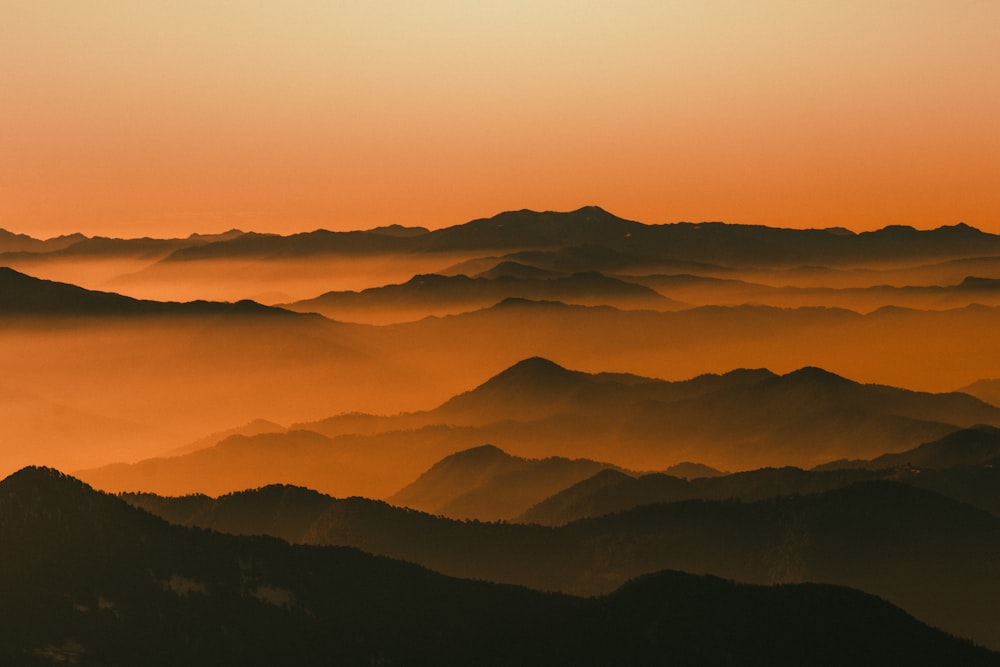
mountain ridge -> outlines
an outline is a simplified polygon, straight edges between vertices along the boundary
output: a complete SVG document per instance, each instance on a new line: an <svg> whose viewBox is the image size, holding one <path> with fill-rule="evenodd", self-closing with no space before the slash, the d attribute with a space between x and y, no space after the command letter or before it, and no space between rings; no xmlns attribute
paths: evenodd
<svg viewBox="0 0 1000 667"><path fill-rule="evenodd" d="M0 482L0 577L5 593L0 600L0 659L6 664L50 664L61 660L88 664L203 665L234 664L328 664L533 665L653 664L664 661L721 665L732 659L778 665L881 662L904 655L911 664L954 662L972 665L997 665L1000 656L934 630L887 603L857 591L831 586L762 587L676 573L652 574L601 598L577 598L443 576L411 564L373 556L348 548L291 545L275 538L230 535L177 526L53 471L26 468ZM834 623L842 640L831 648L821 641ZM675 628L674 615L686 621Z"/></svg>

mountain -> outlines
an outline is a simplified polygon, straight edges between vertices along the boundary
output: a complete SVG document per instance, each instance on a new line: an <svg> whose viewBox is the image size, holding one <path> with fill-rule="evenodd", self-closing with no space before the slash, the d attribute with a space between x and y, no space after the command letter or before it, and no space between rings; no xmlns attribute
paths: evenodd
<svg viewBox="0 0 1000 667"><path fill-rule="evenodd" d="M686 381L671 382L624 373L589 373L569 370L550 360L540 357L532 357L518 362L471 390L451 398L431 413L433 421L455 424L471 424L505 420L530 421L564 413L616 413L632 405L652 401L670 402L702 396L723 388L755 384L774 375L765 369L738 369L721 375L705 374Z"/></svg>
<svg viewBox="0 0 1000 667"><path fill-rule="evenodd" d="M22 234L15 235L0 228L0 260L40 260L56 258L119 257L143 258L157 260L179 249L220 241L229 241L242 236L244 232L234 229L220 234L192 234L186 238L132 238L88 237L78 233L53 238L42 241Z"/></svg>
<svg viewBox="0 0 1000 667"><path fill-rule="evenodd" d="M680 663L689 664L763 663L780 665L906 662L910 664L998 664L998 656L929 628L881 600L844 588L810 585L771 587L740 585L718 579L665 572L635 580L615 593L599 598L583 599L442 576L409 564L379 558L346 548L294 546L272 538L231 536L172 525L48 469L26 469L0 482L0 581L5 592L0 601L0 656L5 664L284 664L571 665ZM836 627L837 641L830 641L830 627Z"/></svg>
<svg viewBox="0 0 1000 667"><path fill-rule="evenodd" d="M697 457L713 468L744 469L777 464L810 467L837 459L879 455L889 450L901 451L973 425L1000 424L1000 410L964 394L931 394L878 385L863 385L818 368L806 368L779 376L764 370L740 370L673 383L626 374L573 372L543 358L528 358L432 410L385 417L343 415L316 422L294 423L290 432L231 437L210 448L184 455L77 472L86 481L108 491L143 489L168 494L219 493L276 482L308 486L329 493L387 498L446 456L486 443L522 458L554 458L545 466L575 473L553 475L552 481L589 476L569 458L602 461L633 470L657 470ZM545 489L557 491L546 483L527 494L526 477L509 481L509 493L525 493L511 506L503 493L481 493L473 504L446 510L471 516L507 516L511 508ZM463 472L470 479L496 474L495 462L486 457L460 457L470 467L483 462L481 473ZM419 507L444 511L444 506L427 500ZM496 508L486 511L491 498Z"/></svg>
<svg viewBox="0 0 1000 667"><path fill-rule="evenodd" d="M167 455L174 456L187 454L211 447L232 436L252 436L264 434L288 432L285 427L274 422L263 419L256 419L243 425L229 429L212 433L188 444L171 450Z"/></svg>
<svg viewBox="0 0 1000 667"><path fill-rule="evenodd" d="M750 502L785 496L821 493L860 482L881 479L887 476L874 471L858 470L809 471L791 467L761 469L718 476L687 479L664 473L649 473L638 475L614 474L604 471L562 490L534 506L516 519L520 522L555 526L586 518L602 516L630 510L645 505L696 500L738 500Z"/></svg>
<svg viewBox="0 0 1000 667"><path fill-rule="evenodd" d="M769 368L783 373L808 365L826 368L849 378L929 391L948 391L982 377L1000 374L1000 358L993 354L989 333L1000 326L1000 308L971 307L942 311L882 309L864 315L848 310L823 307L786 309L761 306L703 307L667 312L638 311L508 299L488 309L376 328L368 336L389 358L404 357L410 364L426 358L429 375L442 366L466 369L472 374L484 374L532 355L553 359L575 368L617 370L675 380L708 372L721 373L734 368ZM460 340L465 342L442 353L442 340Z"/></svg>
<svg viewBox="0 0 1000 667"><path fill-rule="evenodd" d="M106 316L169 315L210 315L227 314L265 316L272 315L299 316L289 311L266 306L250 301L227 303L199 301L183 303L140 300L114 293L88 290L70 284L34 278L6 267L0 267L0 317L55 316L86 317Z"/></svg>
<svg viewBox="0 0 1000 667"><path fill-rule="evenodd" d="M882 455L871 460L836 461L816 467L817 469L862 468L875 470L891 468L910 467L921 469L939 469L1000 462L1000 429L988 426L980 426L954 432L940 439L903 452Z"/></svg>
<svg viewBox="0 0 1000 667"><path fill-rule="evenodd" d="M709 262L727 265L766 266L870 262L1000 255L1000 238L962 224L923 231L904 226L890 226L876 231L853 234L837 230L799 230L719 223L681 223L653 225L622 219L594 205L569 212L512 211L429 232L403 236L376 232L332 232L325 230L287 236L247 234L235 239L175 250L167 261L228 258L264 258L369 253L437 253L598 247L621 255L630 264L666 261Z"/></svg>
<svg viewBox="0 0 1000 667"><path fill-rule="evenodd" d="M649 287L678 300L695 306L755 304L786 308L826 306L849 309L860 312L869 312L888 306L938 310L964 307L974 303L993 306L1000 305L1000 290L994 286L1000 282L995 279L966 276L958 284L936 285L906 285L880 284L849 287L781 285L777 286L735 279L686 273L631 276L619 276L624 280ZM888 280L899 279L890 271L868 271L872 280ZM912 269L910 280L928 279L932 276L922 277L920 269ZM775 280L773 275L760 275L761 280Z"/></svg>
<svg viewBox="0 0 1000 667"><path fill-rule="evenodd" d="M44 240L34 238L24 234L17 234L0 228L0 254L13 253L48 252L60 250L73 244L86 239L82 234L65 235Z"/></svg>
<svg viewBox="0 0 1000 667"><path fill-rule="evenodd" d="M361 291L328 292L318 297L283 305L298 312L319 312L335 319L379 323L455 313L485 307L509 297L550 300L593 305L612 305L624 308L675 309L683 305L647 287L605 276L596 271L551 278L501 277L491 278L460 275L449 276L433 274L417 275L405 283L372 288Z"/></svg>
<svg viewBox="0 0 1000 667"><path fill-rule="evenodd" d="M1000 379L981 379L959 390L962 392L967 393L993 405L1000 406Z"/></svg>
<svg viewBox="0 0 1000 667"><path fill-rule="evenodd" d="M589 460L554 457L543 459L528 459L511 456L490 444L449 455L434 465L417 479L388 498L388 502L438 515L459 519L497 520L514 518L536 503L567 487L613 466Z"/></svg>
<svg viewBox="0 0 1000 667"><path fill-rule="evenodd" d="M724 472L703 464L694 462L681 462L667 468L664 472L667 475L689 480L693 479L724 476Z"/></svg>
<svg viewBox="0 0 1000 667"><path fill-rule="evenodd" d="M186 524L239 533L270 532L295 542L355 546L369 552L409 560L448 574L580 594L597 594L612 590L630 577L667 568L764 584L811 581L849 585L880 596L945 629L995 647L1000 646L1000 617L994 603L1000 587L994 554L1000 546L1000 518L930 492L898 483L874 480L810 495L796 495L750 502L728 501L692 501L650 505L557 527L517 524L454 521L359 498L329 499L301 489L273 487L211 499L160 499L127 495L129 501Z"/></svg>

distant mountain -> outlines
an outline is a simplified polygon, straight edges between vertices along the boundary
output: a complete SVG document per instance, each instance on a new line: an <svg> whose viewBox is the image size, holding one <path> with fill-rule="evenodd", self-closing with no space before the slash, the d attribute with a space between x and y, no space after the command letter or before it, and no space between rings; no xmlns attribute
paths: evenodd
<svg viewBox="0 0 1000 667"><path fill-rule="evenodd" d="M690 462L683 462L670 466L663 472L668 475L690 480L695 479L724 476L724 472L700 463Z"/></svg>
<svg viewBox="0 0 1000 667"><path fill-rule="evenodd" d="M366 231L370 233L399 237L411 237L420 236L429 232L427 228L417 226L413 227L396 224L376 227Z"/></svg>
<svg viewBox="0 0 1000 667"><path fill-rule="evenodd" d="M489 268L477 273L471 277L488 279L509 278L550 279L565 275L564 274L539 268L525 264L513 261L502 261Z"/></svg>
<svg viewBox="0 0 1000 667"><path fill-rule="evenodd" d="M272 421L261 419L256 419L243 425L222 431L215 432L188 444L167 452L168 457L187 454L211 447L232 436L252 436L264 434L288 432L285 427Z"/></svg>
<svg viewBox="0 0 1000 667"><path fill-rule="evenodd" d="M1000 378L996 379L983 379L975 382L960 389L959 391L969 394L993 405L1000 407Z"/></svg>
<svg viewBox="0 0 1000 667"><path fill-rule="evenodd" d="M633 406L649 401L670 402L702 396L723 388L756 384L775 375L765 369L738 369L722 375L706 374L686 381L672 382L621 373L588 373L569 370L545 358L533 357L518 362L472 390L453 397L431 413L432 420L452 424L479 424L505 420L531 421L564 413L599 413L611 416Z"/></svg>
<svg viewBox="0 0 1000 667"><path fill-rule="evenodd" d="M627 474L604 471L555 493L517 517L517 521L547 525L559 525L583 518L601 516L649 504L690 500L717 500L736 499L752 501L788 495L825 492L859 482L880 479L890 480L933 491L1000 516L1000 431L992 427L981 426L952 432L942 438L897 454L887 454L868 461L836 461L807 470L791 467L763 469L685 479L672 468L665 473Z"/></svg>
<svg viewBox="0 0 1000 667"><path fill-rule="evenodd" d="M512 367L471 392L457 396L432 413L437 420L452 424L483 423L487 420L539 420L559 414L570 414L590 431L592 440L624 441L621 445L596 451L581 441L577 450L600 459L617 461L611 451L646 450L676 451L677 444L686 443L681 454L695 454L718 461L745 461L751 463L814 461L824 449L884 451L888 443L920 442L936 438L960 427L983 423L1000 424L1000 411L964 394L929 394L876 385L862 385L820 369L806 368L778 377L766 371L737 371L721 376L704 376L682 383L656 382L628 376L592 376L568 371L544 360L528 360ZM654 468L658 465L633 465L628 467ZM585 435L574 431L573 438L584 439Z"/></svg>
<svg viewBox="0 0 1000 667"><path fill-rule="evenodd" d="M223 233L215 234L192 234L186 238L130 238L88 237L78 233L42 241L23 235L15 235L0 229L0 260L20 260L35 259L104 257L160 259L175 251L208 243L234 240L245 233L235 229Z"/></svg>
<svg viewBox="0 0 1000 667"><path fill-rule="evenodd" d="M959 308L975 303L993 306L1000 305L1000 280L967 276L959 284L939 285L898 285L881 284L858 287L828 287L773 286L729 278L684 274L620 276L624 280L650 287L665 295L693 305L727 305L756 304L787 308L819 306L851 309L860 312L869 312L888 306L927 309ZM873 273L871 280L889 280L895 276ZM913 279L919 278L919 271L913 270Z"/></svg>
<svg viewBox="0 0 1000 667"><path fill-rule="evenodd" d="M29 316L124 316L147 315L213 315L224 314L247 315L273 315L298 316L290 311L266 306L250 301L231 303L199 301L183 303L140 300L114 293L88 290L69 284L35 278L6 267L0 267L0 317Z"/></svg>
<svg viewBox="0 0 1000 667"><path fill-rule="evenodd" d="M0 598L0 658L6 664L49 664L53 663L173 665L266 664L572 665L629 664L809 664L998 664L1000 657L931 629L881 600L845 588L811 585L768 587L739 585L708 577L663 573L640 578L607 597L583 599L445 577L412 565L373 557L351 549L293 546L272 538L230 536L175 526L47 469L26 469L0 482L0 580L5 594ZM836 627L837 641L830 642L830 627Z"/></svg>
<svg viewBox="0 0 1000 667"><path fill-rule="evenodd" d="M817 470L824 470L844 468L862 468L874 470L905 467L911 467L921 469L942 469L996 462L1000 465L1000 429L989 426L981 426L973 428L965 429L950 434L939 440L923 444L915 448L894 454L886 454L870 460L841 460L818 466Z"/></svg>
<svg viewBox="0 0 1000 667"><path fill-rule="evenodd" d="M536 503L567 487L591 476L597 472L614 466L589 460L554 457L543 459L528 459L512 456L493 446L486 445L453 454L438 462L416 480L388 498L390 503L458 519L502 520L514 518Z"/></svg>
<svg viewBox="0 0 1000 667"><path fill-rule="evenodd" d="M378 323L416 319L430 315L442 315L485 307L509 297L551 300L592 305L613 305L624 308L645 308L659 310L675 309L683 305L665 297L649 288L602 275L596 271L553 278L536 278L504 276L493 278L479 277L473 278L463 275L448 276L432 274L415 276L406 283L366 289L360 292L329 292L315 298L284 305L299 312L319 312L335 319Z"/></svg>
<svg viewBox="0 0 1000 667"><path fill-rule="evenodd" d="M727 500L736 499L748 502L764 500L783 496L822 493L860 482L881 479L887 475L872 471L856 470L808 471L793 467L767 468L712 477L688 479L666 473L614 474L604 471L565 489L538 503L516 519L520 522L556 526L579 520L627 511L646 505L694 500Z"/></svg>
<svg viewBox="0 0 1000 667"><path fill-rule="evenodd" d="M65 235L44 240L34 238L24 234L16 234L0 228L0 254L30 252L49 252L59 250L86 239L82 234Z"/></svg>
<svg viewBox="0 0 1000 667"><path fill-rule="evenodd" d="M970 307L945 311L882 309L865 315L834 308L704 307L672 312L623 311L605 307L591 307L508 299L492 308L459 315L381 327L371 332L370 339L391 355L394 350L407 351L407 357L439 361L441 340L463 340L463 345L448 349L448 365L484 374L528 356L552 358L576 368L618 369L660 377L683 378L707 372L721 373L734 368L764 366L784 372L812 364L858 380L944 392L978 377L1000 373L1000 358L993 353L989 332L1000 327L1000 308ZM731 469L725 462L704 460L695 452L683 457Z"/></svg>
<svg viewBox="0 0 1000 667"><path fill-rule="evenodd" d="M770 266L893 260L974 257L1000 254L1000 238L961 224L922 232L906 226L891 226L877 231L853 234L838 230L799 230L716 223L649 225L620 218L598 207L590 206L569 212L512 211L429 232L403 235L373 231L332 232L323 230L288 236L246 234L239 238L175 250L168 261L231 258L266 258L344 254L509 251L537 249L599 248L622 257L619 266L667 262L706 262L725 265ZM610 266L606 264L584 270L602 270Z"/></svg>
<svg viewBox="0 0 1000 667"><path fill-rule="evenodd" d="M409 560L452 575L520 584L552 590L592 594L614 589L624 580L641 573L670 568L760 583L815 581L845 584L874 593L941 627L995 647L1000 645L1000 618L995 603L1000 588L994 553L1000 546L1000 518L930 492L891 482L868 482L813 495L798 495L746 503L731 501L692 501L648 506L555 528L505 523L462 522L401 509L358 498L339 500L285 487L271 487L218 498L166 499L127 495L127 500L182 523L238 533L270 532L296 542L356 546L370 552Z"/></svg>
<svg viewBox="0 0 1000 667"><path fill-rule="evenodd" d="M108 491L143 489L168 494L219 493L275 482L297 484L340 495L390 496L446 456L486 443L525 458L567 457L603 461L634 470L654 470L697 457L713 468L743 469L776 464L810 467L841 458L872 457L929 442L962 428L982 424L1000 425L1000 409L963 394L930 394L877 385L863 385L815 367L777 376L765 370L740 370L721 375L705 375L681 382L669 382L625 374L590 374L566 369L544 358L531 358L518 363L470 391L455 396L434 410L385 417L343 415L317 422L294 424L291 432L232 437L210 448L186 455L77 472L84 480ZM506 516L510 508L501 494L491 496L496 508L486 513L490 492L471 505L447 510L475 516ZM485 461L482 475L495 475L494 462ZM472 466L490 457L465 459ZM444 509L428 501L420 507ZM576 468L564 461L550 465Z"/></svg>

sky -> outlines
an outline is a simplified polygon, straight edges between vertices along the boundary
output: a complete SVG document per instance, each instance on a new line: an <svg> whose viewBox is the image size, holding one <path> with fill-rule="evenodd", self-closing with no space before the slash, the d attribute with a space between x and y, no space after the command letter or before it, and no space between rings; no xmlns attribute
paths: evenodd
<svg viewBox="0 0 1000 667"><path fill-rule="evenodd" d="M650 223L709 220L788 227L846 227L860 231L897 223L930 228L962 222L1000 234L1000 2L993 0L506 0L502 2L343 0L1 0L0 13L0 227L42 238L72 232L118 236L173 236L238 229L287 233L317 229L362 229L388 224L447 226L513 209L568 210L595 204L623 217Z"/></svg>

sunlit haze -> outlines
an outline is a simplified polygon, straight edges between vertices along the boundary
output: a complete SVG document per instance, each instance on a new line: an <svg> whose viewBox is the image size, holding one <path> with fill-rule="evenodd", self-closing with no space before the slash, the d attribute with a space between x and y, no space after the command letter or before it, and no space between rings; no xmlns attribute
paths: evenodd
<svg viewBox="0 0 1000 667"><path fill-rule="evenodd" d="M287 233L317 228L358 229L393 223L441 227L511 209L566 210L593 203L624 217L651 223L709 220L794 227L842 226L861 231L899 223L927 229L961 222L1000 233L1000 2L965 0L803 2L794 0L692 0L599 2L300 2L178 0L173 2L6 0L0 19L3 102L0 106L0 227L39 237L75 232L121 236L167 236L238 228Z"/></svg>

